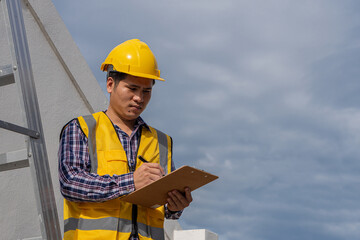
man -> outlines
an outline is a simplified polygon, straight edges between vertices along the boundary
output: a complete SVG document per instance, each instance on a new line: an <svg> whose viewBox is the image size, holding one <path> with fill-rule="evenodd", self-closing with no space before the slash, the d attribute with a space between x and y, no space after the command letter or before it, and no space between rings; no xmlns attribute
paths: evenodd
<svg viewBox="0 0 360 240"><path fill-rule="evenodd" d="M175 190L168 193L167 205L154 209L135 205L121 201L121 197L157 180L175 168L172 159L172 141L170 137L146 124L140 116L145 109L150 100L153 86L156 80L164 81L160 76L155 57L147 45L139 40L133 39L120 44L112 50L101 67L102 71L107 71L107 90L110 94L110 101L107 111L95 113L91 115L79 117L69 122L62 130L59 152L59 177L61 192L64 197L64 239L122 239L126 240L147 239L164 239L163 223L164 218L177 219L192 200L190 189L185 189L185 195Z"/></svg>

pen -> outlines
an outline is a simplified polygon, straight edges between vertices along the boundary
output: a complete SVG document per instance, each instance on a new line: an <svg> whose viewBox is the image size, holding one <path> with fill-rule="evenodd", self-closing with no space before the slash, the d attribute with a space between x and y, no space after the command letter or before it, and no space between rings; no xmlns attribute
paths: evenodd
<svg viewBox="0 0 360 240"><path fill-rule="evenodd" d="M148 161L144 159L140 154L138 157L142 162L147 163L148 163Z"/></svg>
<svg viewBox="0 0 360 240"><path fill-rule="evenodd" d="M147 163L149 162L140 155L138 157L142 162ZM165 176L165 174L161 175L164 176Z"/></svg>

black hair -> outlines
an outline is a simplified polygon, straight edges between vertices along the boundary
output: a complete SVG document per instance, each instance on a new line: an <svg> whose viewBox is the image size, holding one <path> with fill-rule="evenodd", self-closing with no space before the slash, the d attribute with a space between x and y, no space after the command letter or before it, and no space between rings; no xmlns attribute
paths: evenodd
<svg viewBox="0 0 360 240"><path fill-rule="evenodd" d="M110 71L107 76L108 77L112 77L114 80L115 84L115 88L116 88L119 82L127 77L128 74L121 72L114 71Z"/></svg>
<svg viewBox="0 0 360 240"><path fill-rule="evenodd" d="M114 80L115 84L115 88L116 88L119 82L127 77L128 74L126 73L114 71L109 71L107 75L107 77L112 77ZM155 80L153 80L153 87L155 84Z"/></svg>

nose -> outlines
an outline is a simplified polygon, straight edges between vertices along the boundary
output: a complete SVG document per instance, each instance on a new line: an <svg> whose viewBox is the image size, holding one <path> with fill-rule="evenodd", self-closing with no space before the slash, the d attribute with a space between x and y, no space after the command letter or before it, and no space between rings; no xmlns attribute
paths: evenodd
<svg viewBox="0 0 360 240"><path fill-rule="evenodd" d="M142 103L144 100L144 93L141 91L137 91L134 95L134 101L138 103Z"/></svg>

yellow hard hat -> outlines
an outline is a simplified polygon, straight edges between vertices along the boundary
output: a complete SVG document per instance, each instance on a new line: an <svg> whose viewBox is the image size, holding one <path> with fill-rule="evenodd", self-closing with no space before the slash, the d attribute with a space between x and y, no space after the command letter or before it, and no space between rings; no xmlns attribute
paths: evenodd
<svg viewBox="0 0 360 240"><path fill-rule="evenodd" d="M101 66L102 71L108 71L108 65L112 65L114 71L126 73L134 76L165 81L163 78L160 78L160 70L157 69L157 62L155 56L147 45L147 44L137 39L131 39L115 47L109 54Z"/></svg>

